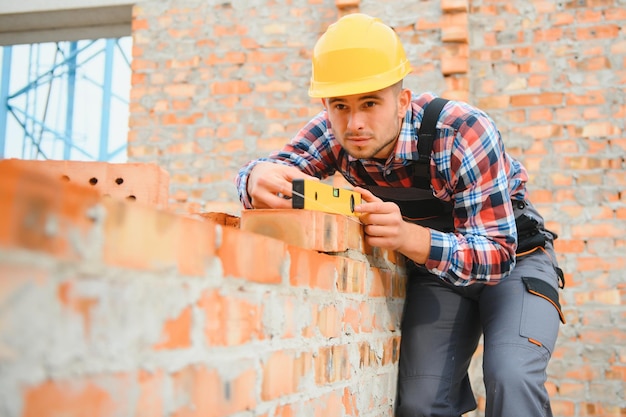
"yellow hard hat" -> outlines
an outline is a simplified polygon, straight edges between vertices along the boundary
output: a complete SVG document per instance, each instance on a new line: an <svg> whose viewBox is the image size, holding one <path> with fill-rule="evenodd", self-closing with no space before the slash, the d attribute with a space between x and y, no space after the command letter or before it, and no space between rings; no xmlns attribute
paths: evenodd
<svg viewBox="0 0 626 417"><path fill-rule="evenodd" d="M311 83L308 96L320 98L335 97L381 90L398 82L411 72L411 67L399 38L393 30L379 19L360 13L346 15L330 26L317 42L313 50Z"/></svg>

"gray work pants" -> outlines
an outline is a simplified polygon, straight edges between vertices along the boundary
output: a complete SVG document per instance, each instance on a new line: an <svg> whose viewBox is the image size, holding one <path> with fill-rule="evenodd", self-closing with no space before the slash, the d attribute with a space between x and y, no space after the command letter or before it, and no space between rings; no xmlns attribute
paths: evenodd
<svg viewBox="0 0 626 417"><path fill-rule="evenodd" d="M457 417L477 407L467 374L470 361L482 334L484 338L483 369L486 392L486 417L545 417L552 416L548 395L544 385L546 378L546 368L554 348L559 328L560 311L553 302L537 294L537 288L553 296L558 290L558 278L554 266L554 255L550 239L544 251L539 250L518 258L516 266L510 276L495 286L477 284L466 287L455 287L424 271L413 271L408 280L406 301L402 324L396 417Z"/></svg>

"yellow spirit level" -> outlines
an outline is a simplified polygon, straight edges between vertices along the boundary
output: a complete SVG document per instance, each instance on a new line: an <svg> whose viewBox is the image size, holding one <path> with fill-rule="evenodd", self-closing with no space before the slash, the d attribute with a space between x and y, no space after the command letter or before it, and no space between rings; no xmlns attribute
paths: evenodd
<svg viewBox="0 0 626 417"><path fill-rule="evenodd" d="M295 208L312 210L355 216L354 207L362 202L361 194L347 189L337 188L321 182L312 180L294 179L292 182L292 207Z"/></svg>

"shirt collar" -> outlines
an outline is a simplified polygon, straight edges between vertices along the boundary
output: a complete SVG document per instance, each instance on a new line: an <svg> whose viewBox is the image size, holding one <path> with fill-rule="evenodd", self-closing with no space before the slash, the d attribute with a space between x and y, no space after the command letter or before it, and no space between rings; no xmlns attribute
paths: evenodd
<svg viewBox="0 0 626 417"><path fill-rule="evenodd" d="M402 122L400 133L395 147L394 156L397 160L413 160L417 149L417 143L415 135L416 129L414 125L413 106L411 105L408 109Z"/></svg>

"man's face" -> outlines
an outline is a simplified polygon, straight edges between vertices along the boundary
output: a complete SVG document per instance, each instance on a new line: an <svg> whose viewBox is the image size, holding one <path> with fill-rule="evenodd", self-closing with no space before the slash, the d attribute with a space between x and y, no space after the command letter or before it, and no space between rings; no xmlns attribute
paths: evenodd
<svg viewBox="0 0 626 417"><path fill-rule="evenodd" d="M410 103L411 94L409 90L404 90L399 86L392 86L378 91L367 93L323 99L324 105L328 113L334 135L346 151L352 156L359 159L380 158L387 158L394 149L399 133L402 121Z"/></svg>

